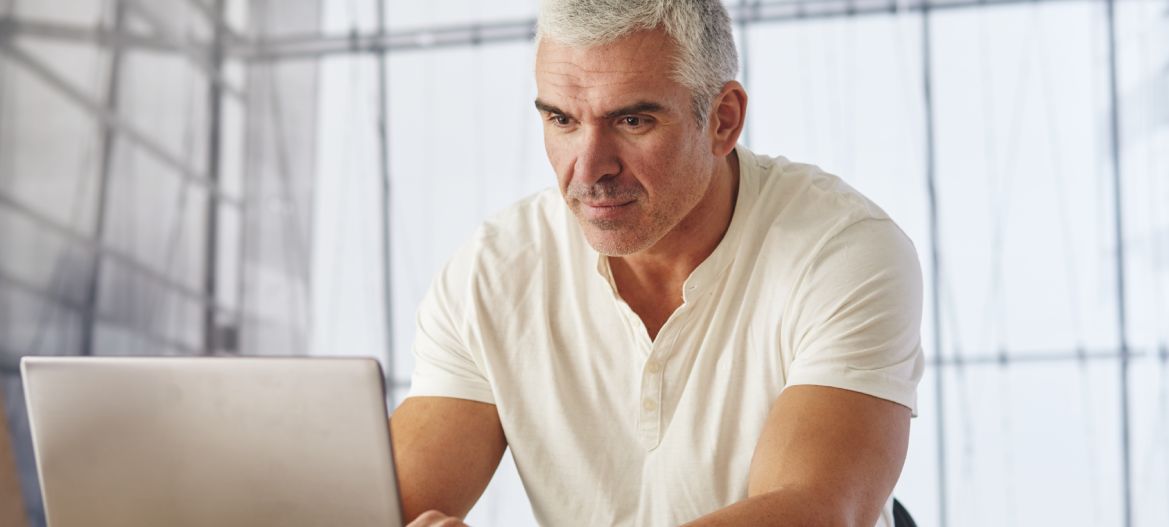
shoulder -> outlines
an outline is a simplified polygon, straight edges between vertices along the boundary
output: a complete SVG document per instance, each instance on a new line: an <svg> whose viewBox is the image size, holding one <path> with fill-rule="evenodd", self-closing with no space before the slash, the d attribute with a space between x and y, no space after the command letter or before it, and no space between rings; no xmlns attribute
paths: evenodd
<svg viewBox="0 0 1169 527"><path fill-rule="evenodd" d="M794 162L782 157L772 157L753 155L754 171L758 180L759 209L772 214L774 223L787 222L806 227L818 227L838 230L858 221L868 219L886 220L890 218L885 211L838 176L825 171L816 165Z"/></svg>
<svg viewBox="0 0 1169 527"><path fill-rule="evenodd" d="M751 217L747 222L755 242L766 251L778 251L804 259L820 253L831 240L847 240L854 243L903 246L909 240L883 209L836 175L827 172L814 165L794 162L782 157L771 157L745 152L741 160L744 166L741 192L750 192L755 196L748 213Z"/></svg>
<svg viewBox="0 0 1169 527"><path fill-rule="evenodd" d="M743 221L735 261L748 265L753 276L770 284L780 293L776 298L789 308L795 296L817 292L808 290L809 285L831 283L842 287L881 274L893 273L903 277L907 285L920 273L916 250L911 241L886 212L840 178L813 165L792 162L782 157L767 157L745 152L740 161L744 166L740 192L746 192Z"/></svg>

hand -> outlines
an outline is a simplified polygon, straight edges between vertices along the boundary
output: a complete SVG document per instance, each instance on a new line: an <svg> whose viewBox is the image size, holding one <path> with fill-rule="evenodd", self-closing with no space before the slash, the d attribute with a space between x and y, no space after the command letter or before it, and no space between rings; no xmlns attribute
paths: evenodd
<svg viewBox="0 0 1169 527"><path fill-rule="evenodd" d="M448 516L436 510L431 510L421 514L406 527L469 527L464 523L459 518Z"/></svg>

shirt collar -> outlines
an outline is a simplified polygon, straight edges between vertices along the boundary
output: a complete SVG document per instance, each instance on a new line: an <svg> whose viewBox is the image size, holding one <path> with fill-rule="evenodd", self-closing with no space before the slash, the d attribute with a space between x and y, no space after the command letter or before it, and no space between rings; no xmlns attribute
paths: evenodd
<svg viewBox="0 0 1169 527"><path fill-rule="evenodd" d="M750 213L757 191L758 180L756 171L758 166L754 154L741 145L737 145L735 151L738 157L740 170L738 189L731 221L725 234L715 249L692 273L683 285L683 302L688 302L704 291L708 286L717 281L734 258L742 236L743 226Z"/></svg>
<svg viewBox="0 0 1169 527"><path fill-rule="evenodd" d="M715 249L691 274L683 285L683 301L688 302L699 294L723 272L732 260L742 234L744 219L754 203L754 198L757 193L758 180L756 172L758 164L754 154L740 144L735 147L740 169L738 189L731 221L725 234ZM596 272L610 287L614 296L620 298L611 270L608 258L598 253L589 245L590 252L596 256Z"/></svg>

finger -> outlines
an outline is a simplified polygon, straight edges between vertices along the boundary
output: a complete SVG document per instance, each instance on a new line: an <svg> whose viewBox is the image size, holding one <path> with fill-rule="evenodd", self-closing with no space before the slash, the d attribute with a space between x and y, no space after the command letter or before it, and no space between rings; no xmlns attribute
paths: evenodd
<svg viewBox="0 0 1169 527"><path fill-rule="evenodd" d="M458 518L445 515L439 511L431 510L420 515L406 527L468 527Z"/></svg>
<svg viewBox="0 0 1169 527"><path fill-rule="evenodd" d="M446 515L436 510L431 510L425 512L414 519L407 527L429 527L437 524L437 522L442 521L448 518Z"/></svg>

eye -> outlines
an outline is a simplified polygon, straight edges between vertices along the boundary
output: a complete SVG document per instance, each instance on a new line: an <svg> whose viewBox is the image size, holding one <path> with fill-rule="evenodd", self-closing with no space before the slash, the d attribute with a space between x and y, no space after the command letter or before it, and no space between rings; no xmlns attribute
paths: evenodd
<svg viewBox="0 0 1169 527"><path fill-rule="evenodd" d="M554 114L549 118L555 125L560 126L567 126L570 124L570 120L567 116L560 114Z"/></svg>
<svg viewBox="0 0 1169 527"><path fill-rule="evenodd" d="M653 129L656 121L651 117L639 115L626 115L618 118L617 125L623 127L627 131L631 133L644 133Z"/></svg>

